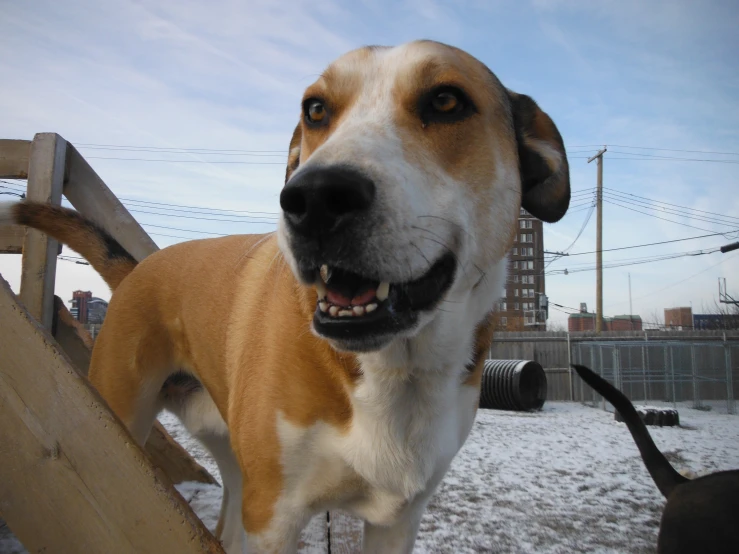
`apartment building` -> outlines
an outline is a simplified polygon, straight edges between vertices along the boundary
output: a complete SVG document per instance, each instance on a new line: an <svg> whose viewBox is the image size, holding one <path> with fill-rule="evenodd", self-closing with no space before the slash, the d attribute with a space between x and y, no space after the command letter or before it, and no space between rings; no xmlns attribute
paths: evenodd
<svg viewBox="0 0 739 554"><path fill-rule="evenodd" d="M509 254L509 268L505 291L505 295L498 304L498 327L509 331L535 331L546 330L546 324L548 309L545 292L543 223L521 208L515 242Z"/></svg>

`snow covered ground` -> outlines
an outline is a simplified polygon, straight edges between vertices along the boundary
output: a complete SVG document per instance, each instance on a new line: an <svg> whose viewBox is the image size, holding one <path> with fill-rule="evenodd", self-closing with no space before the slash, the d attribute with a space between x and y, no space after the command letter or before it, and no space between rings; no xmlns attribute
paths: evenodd
<svg viewBox="0 0 739 554"><path fill-rule="evenodd" d="M654 553L659 519L664 502L643 465L625 425L614 421L612 412L571 403L548 403L540 413L530 414L481 410L469 439L454 462L423 519L415 552L432 554L509 553ZM689 470L698 474L739 467L739 416L722 414L721 405L708 412L678 405L682 428L650 428L655 440L678 470ZM184 484L177 487L209 527L214 528L220 503L220 488ZM161 421L215 476L218 470L203 449L189 437L172 416L164 414ZM0 554L23 553L8 531L0 528ZM315 542L309 529L304 538L306 545Z"/></svg>

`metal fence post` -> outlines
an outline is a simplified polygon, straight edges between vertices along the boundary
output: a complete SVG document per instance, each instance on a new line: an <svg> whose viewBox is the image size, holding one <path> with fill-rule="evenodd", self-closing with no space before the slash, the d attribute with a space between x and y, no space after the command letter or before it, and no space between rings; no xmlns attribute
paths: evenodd
<svg viewBox="0 0 739 554"><path fill-rule="evenodd" d="M645 402L646 404L648 400L647 373L647 367L646 369L647 361L647 354L646 356L647 349L646 345L641 346L642 362L642 368L643 386L643 390Z"/></svg>
<svg viewBox="0 0 739 554"><path fill-rule="evenodd" d="M600 363L599 374L605 379L604 371L603 354L603 346L599 344L599 359ZM606 410L606 405L605 398L601 396L602 400L601 402L602 406L602 410Z"/></svg>
<svg viewBox="0 0 739 554"><path fill-rule="evenodd" d="M669 350L670 366L671 382L672 394L672 398L673 408L677 410L676 393L675 373L674 362L674 353L672 345L669 345L668 350Z"/></svg>
<svg viewBox="0 0 739 554"><path fill-rule="evenodd" d="M732 366L731 345L727 343L724 334L725 363L726 371L727 393L727 413L731 414L735 414L735 406L733 392L733 373Z"/></svg>
<svg viewBox="0 0 739 554"><path fill-rule="evenodd" d="M598 371L595 365L595 359L594 348L591 343L590 347L591 367L593 371ZM590 393L591 397L591 406L595 407L596 404L595 399L595 394L591 391ZM581 386L581 392L583 399L584 403L584 385L582 379L580 380Z"/></svg>
<svg viewBox="0 0 739 554"><path fill-rule="evenodd" d="M574 401L574 387L572 371L572 353L570 339L570 334L568 331L567 336L568 365L569 390L570 396L570 401Z"/></svg>
<svg viewBox="0 0 739 554"><path fill-rule="evenodd" d="M695 350L695 345L691 345L691 369L693 388L693 408L700 408L701 406L699 384L697 373Z"/></svg>

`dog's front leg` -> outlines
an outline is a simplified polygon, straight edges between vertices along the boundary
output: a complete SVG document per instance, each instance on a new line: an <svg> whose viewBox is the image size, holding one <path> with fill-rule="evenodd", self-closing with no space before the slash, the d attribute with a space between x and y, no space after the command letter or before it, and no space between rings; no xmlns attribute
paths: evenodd
<svg viewBox="0 0 739 554"><path fill-rule="evenodd" d="M301 532L308 522L311 514L307 511L299 510L286 510L281 506L276 506L274 513L267 526L256 532L249 532L246 520L244 527L247 531L246 536L246 554L296 554ZM245 506L250 499L245 498Z"/></svg>
<svg viewBox="0 0 739 554"><path fill-rule="evenodd" d="M403 509L391 526L374 525L365 521L362 554L410 554L413 549L421 519L433 491L426 493L421 493Z"/></svg>

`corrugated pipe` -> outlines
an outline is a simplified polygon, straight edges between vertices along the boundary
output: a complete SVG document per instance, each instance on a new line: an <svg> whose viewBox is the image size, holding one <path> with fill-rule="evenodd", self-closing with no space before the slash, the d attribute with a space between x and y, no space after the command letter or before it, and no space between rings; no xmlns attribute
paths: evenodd
<svg viewBox="0 0 739 554"><path fill-rule="evenodd" d="M541 365L537 361L523 360L486 360L483 369L480 403L480 408L522 411L531 411L541 409L546 400L547 392L547 381L545 373Z"/></svg>

